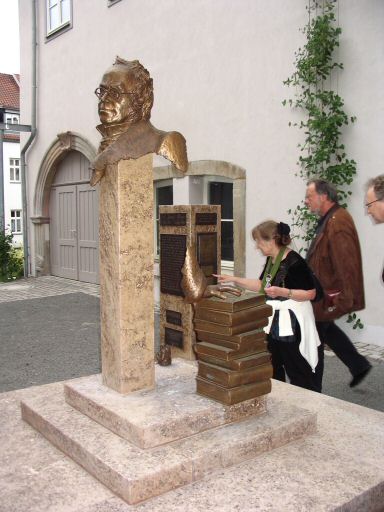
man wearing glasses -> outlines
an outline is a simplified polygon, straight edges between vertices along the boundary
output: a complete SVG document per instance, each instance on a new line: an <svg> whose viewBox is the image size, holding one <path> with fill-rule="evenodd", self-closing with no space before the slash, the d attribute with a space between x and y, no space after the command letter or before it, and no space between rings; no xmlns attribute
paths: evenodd
<svg viewBox="0 0 384 512"><path fill-rule="evenodd" d="M98 112L101 123L97 128L103 137L100 144L98 156L93 163L93 172L90 182L93 187L103 178L106 166L120 160L135 159L150 153L156 153L170 160L179 170L186 172L188 164L185 139L179 132L165 132L157 129L149 122L153 100L153 83L148 71L137 61L127 61L117 56L115 62L103 75L100 85L95 91L98 101Z"/></svg>
<svg viewBox="0 0 384 512"><path fill-rule="evenodd" d="M384 223L384 173L368 181L367 185L366 200L366 206L368 214L371 216L375 223Z"/></svg>
<svg viewBox="0 0 384 512"><path fill-rule="evenodd" d="M324 343L328 345L348 368L352 375L350 387L358 385L366 376L371 369L371 365L367 359L359 353L347 335L335 324L335 320L346 314L363 309L365 305L361 255L358 235L351 215L338 204L337 190L332 184L322 180L312 180L307 185L305 204L311 212L319 216L319 220L315 234L306 256L307 261L324 288L325 296L322 300L313 304L316 323L321 343L319 350L319 361L316 371L316 377L320 390L324 365ZM332 304L328 301L332 291L338 292Z"/></svg>
<svg viewBox="0 0 384 512"><path fill-rule="evenodd" d="M371 216L375 223L384 223L384 173L368 181L367 186L366 199L366 203L367 213ZM383 270L382 279L384 283L384 268Z"/></svg>

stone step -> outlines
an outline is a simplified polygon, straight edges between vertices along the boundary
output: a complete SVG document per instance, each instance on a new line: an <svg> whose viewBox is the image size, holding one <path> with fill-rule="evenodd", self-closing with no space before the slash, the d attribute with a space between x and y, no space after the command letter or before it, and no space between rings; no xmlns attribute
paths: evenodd
<svg viewBox="0 0 384 512"><path fill-rule="evenodd" d="M70 381L64 385L64 392L67 403L107 428L141 448L150 448L171 442L226 424L243 420L248 416L265 413L266 409L266 396L258 396L229 407L200 396L196 392L195 373L198 369L194 366L175 359L171 366L165 367L156 366L157 381L155 389L138 391L125 395L118 393L102 384L101 375L93 375Z"/></svg>
<svg viewBox="0 0 384 512"><path fill-rule="evenodd" d="M261 415L252 416L242 421L211 429L184 439L153 448L142 449L122 438L73 408L65 400L63 391L47 390L40 396L21 402L22 417L57 447L79 464L116 494L130 504L134 504L203 478L207 473L234 465L307 435L315 432L317 422L316 415L303 409L288 405L268 397L268 411Z"/></svg>

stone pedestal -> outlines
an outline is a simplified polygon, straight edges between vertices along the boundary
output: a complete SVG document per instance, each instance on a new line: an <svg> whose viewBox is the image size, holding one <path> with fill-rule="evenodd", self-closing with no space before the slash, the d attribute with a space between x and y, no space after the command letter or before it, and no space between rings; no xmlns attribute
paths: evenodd
<svg viewBox="0 0 384 512"><path fill-rule="evenodd" d="M154 387L154 326L153 271L153 200L152 155L147 155L136 160L126 160L108 166L100 187L100 223L100 293L102 378L105 385L121 393L125 393Z"/></svg>
<svg viewBox="0 0 384 512"><path fill-rule="evenodd" d="M167 367L157 367L156 389L149 391L139 391L124 396L102 385L99 376L84 377L66 383L65 389L54 390L23 401L21 405L23 419L39 431L50 441L128 503L134 504L204 478L211 473L252 458L316 431L316 415L305 410L273 400L266 402L266 397L259 397L237 405L228 407L196 394L193 378L196 372L196 364L176 359L172 365Z"/></svg>

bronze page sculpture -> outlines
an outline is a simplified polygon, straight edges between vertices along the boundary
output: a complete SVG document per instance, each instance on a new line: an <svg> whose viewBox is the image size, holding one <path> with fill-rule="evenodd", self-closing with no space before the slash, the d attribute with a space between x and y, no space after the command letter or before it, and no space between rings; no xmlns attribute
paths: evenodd
<svg viewBox="0 0 384 512"><path fill-rule="evenodd" d="M196 258L196 247L192 245L187 248L184 264L182 268L182 278L181 285L185 298L185 302L192 304L197 303L204 298L215 297L225 300L227 296L222 292L226 292L238 296L242 294L240 289L230 286L224 286L212 285L208 286L207 280Z"/></svg>
<svg viewBox="0 0 384 512"><path fill-rule="evenodd" d="M148 71L136 60L129 62L117 56L115 62L104 74L100 84L95 93L99 99L98 111L101 124L96 127L103 137L99 147L99 153L93 164L93 170L90 182L93 187L102 179L105 173L106 166L122 160L137 159L149 153L155 153L164 157L173 163L178 169L186 173L188 166L186 143L185 138L178 132L167 132L156 129L149 121L153 102L153 82Z"/></svg>

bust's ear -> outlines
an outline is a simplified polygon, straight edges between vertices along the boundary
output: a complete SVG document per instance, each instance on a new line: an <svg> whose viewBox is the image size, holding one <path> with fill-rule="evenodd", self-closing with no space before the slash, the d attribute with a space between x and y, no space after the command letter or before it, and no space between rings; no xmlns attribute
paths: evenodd
<svg viewBox="0 0 384 512"><path fill-rule="evenodd" d="M182 134L178 132L169 132L165 137L159 149L158 154L164 157L173 163L176 167L178 169L183 172L187 172L188 168L188 161L187 154L186 141Z"/></svg>

